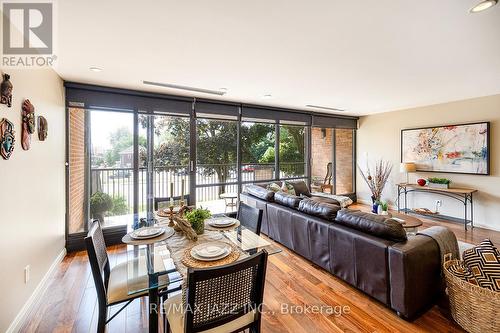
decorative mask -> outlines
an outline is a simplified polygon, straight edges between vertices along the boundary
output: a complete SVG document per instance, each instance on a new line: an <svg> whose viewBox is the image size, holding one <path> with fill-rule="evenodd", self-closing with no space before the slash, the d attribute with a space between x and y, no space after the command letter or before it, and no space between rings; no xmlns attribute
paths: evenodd
<svg viewBox="0 0 500 333"><path fill-rule="evenodd" d="M45 118L42 116L38 116L38 137L40 141L44 141L47 137L48 133L48 124L46 118Z"/></svg>
<svg viewBox="0 0 500 333"><path fill-rule="evenodd" d="M35 132L35 116L34 111L35 111L34 107L28 99L23 102L22 109L22 133L21 144L23 149L27 151L30 147L31 141L31 134Z"/></svg>
<svg viewBox="0 0 500 333"><path fill-rule="evenodd" d="M9 79L11 77L7 74L3 74L3 80L0 86L0 93L1 97L0 98L0 102L1 104L5 104L9 107L11 107L12 103L12 94L13 86Z"/></svg>
<svg viewBox="0 0 500 333"><path fill-rule="evenodd" d="M0 122L0 154L5 160L9 159L14 149L14 145L15 139L14 125L10 121L4 118Z"/></svg>

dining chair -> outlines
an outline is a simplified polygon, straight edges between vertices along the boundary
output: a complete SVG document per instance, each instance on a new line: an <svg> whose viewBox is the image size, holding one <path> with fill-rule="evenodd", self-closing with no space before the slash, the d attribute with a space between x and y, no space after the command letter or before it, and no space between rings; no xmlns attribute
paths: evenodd
<svg viewBox="0 0 500 333"><path fill-rule="evenodd" d="M249 328L252 333L260 332L264 287L268 254L265 249L247 258L227 265L214 268L188 269L185 306L183 306L182 293L165 300L164 309L171 333L195 333L200 332L221 333L238 332Z"/></svg>
<svg viewBox="0 0 500 333"><path fill-rule="evenodd" d="M102 230L99 221L95 219L92 223L85 242L98 299L98 323L97 332L104 332L106 324L110 321L128 305L135 299L142 297L147 295L147 291L129 296L127 282L128 277L127 270L127 262L117 265L111 269ZM107 319L109 307L121 303L125 303L111 318ZM148 283L148 277L138 278L137 283Z"/></svg>
<svg viewBox="0 0 500 333"><path fill-rule="evenodd" d="M242 202L239 203L238 211L236 219L240 221L240 224L253 232L258 235L260 235L263 214L263 210L250 206Z"/></svg>
<svg viewBox="0 0 500 333"><path fill-rule="evenodd" d="M170 201L170 197L155 197L154 200L154 210L157 211L159 206L159 203L165 202L169 202ZM189 203L189 194L185 195L184 196L184 200L186 205L190 204ZM177 197L173 197L173 200L178 202L179 201L181 200L181 196L175 196Z"/></svg>

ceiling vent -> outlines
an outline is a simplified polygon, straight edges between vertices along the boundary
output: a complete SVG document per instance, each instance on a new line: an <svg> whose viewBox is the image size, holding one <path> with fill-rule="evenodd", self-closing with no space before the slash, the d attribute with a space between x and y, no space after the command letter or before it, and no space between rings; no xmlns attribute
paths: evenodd
<svg viewBox="0 0 500 333"><path fill-rule="evenodd" d="M341 112L347 111L345 109L341 109L332 107L321 106L308 104L308 105L305 106L307 107L319 109L326 110Z"/></svg>
<svg viewBox="0 0 500 333"><path fill-rule="evenodd" d="M220 90L213 90L201 88L185 86L173 84L148 81L143 81L143 84L168 88L180 90L209 94L221 96L225 95L228 91Z"/></svg>

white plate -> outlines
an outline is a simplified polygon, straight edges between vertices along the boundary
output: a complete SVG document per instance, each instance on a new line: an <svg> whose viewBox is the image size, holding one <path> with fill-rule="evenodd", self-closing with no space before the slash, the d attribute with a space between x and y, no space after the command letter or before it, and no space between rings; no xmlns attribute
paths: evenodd
<svg viewBox="0 0 500 333"><path fill-rule="evenodd" d="M220 242L212 242L208 243L201 244L196 246L191 249L190 253L192 257L198 260L207 261L212 261L221 259L225 257L230 254L231 250L232 250L230 245L226 243Z"/></svg>
<svg viewBox="0 0 500 333"><path fill-rule="evenodd" d="M235 224L237 220L232 218L224 217L220 217L218 218L214 218L209 220L208 223L210 226L215 227L227 227L231 226Z"/></svg>
<svg viewBox="0 0 500 333"><path fill-rule="evenodd" d="M156 237L164 233L165 229L162 227L145 227L138 229L130 233L130 236L135 239L147 239Z"/></svg>

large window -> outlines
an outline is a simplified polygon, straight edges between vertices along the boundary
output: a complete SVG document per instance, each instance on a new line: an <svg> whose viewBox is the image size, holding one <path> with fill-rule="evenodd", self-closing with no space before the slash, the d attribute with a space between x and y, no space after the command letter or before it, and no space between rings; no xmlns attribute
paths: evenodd
<svg viewBox="0 0 500 333"><path fill-rule="evenodd" d="M306 129L304 126L280 125L279 150L279 161L280 179L293 178L302 178L306 177L305 170L306 172Z"/></svg>
<svg viewBox="0 0 500 333"><path fill-rule="evenodd" d="M238 126L238 122L230 120L206 119L196 119L196 204L217 213L235 210L230 200L234 201L238 194L237 150Z"/></svg>
<svg viewBox="0 0 500 333"><path fill-rule="evenodd" d="M271 180L275 178L275 156L276 126L275 124L251 122L241 122L241 176L243 182L250 182Z"/></svg>
<svg viewBox="0 0 500 333"><path fill-rule="evenodd" d="M194 100L190 98L159 95L110 89L103 90L76 84L66 84L67 105L79 105L68 109L68 234L85 234L88 219L93 217L102 218L104 227L132 225L143 217L152 217L157 199L178 199L183 193L188 204L206 207L214 213L234 212L241 192L247 184L289 179L302 179L322 185L327 177L332 193L351 193L355 191L354 176L355 119L330 117L299 112L263 108L230 103Z"/></svg>
<svg viewBox="0 0 500 333"><path fill-rule="evenodd" d="M134 200L133 179L134 146L133 123L134 117L132 113L96 110L91 110L90 115L90 122L89 126L91 147L90 152L90 212L92 218L101 220L104 227L132 224L133 219L133 204Z"/></svg>
<svg viewBox="0 0 500 333"><path fill-rule="evenodd" d="M190 128L190 121L188 117L184 117L156 114L141 114L138 119L139 143L139 191L140 195L139 210L141 217L147 212L153 213L155 200L159 209L167 208L170 196L178 202L183 195L187 203L189 196ZM148 204L148 196L150 199Z"/></svg>

